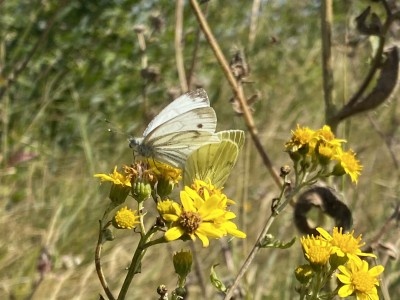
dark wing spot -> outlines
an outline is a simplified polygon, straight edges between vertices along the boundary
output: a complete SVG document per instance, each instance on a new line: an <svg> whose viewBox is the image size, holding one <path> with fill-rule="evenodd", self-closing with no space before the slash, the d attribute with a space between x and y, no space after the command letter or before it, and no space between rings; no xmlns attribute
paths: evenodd
<svg viewBox="0 0 400 300"><path fill-rule="evenodd" d="M197 128L201 129L202 127L203 129L203 124L199 123L201 124L197 124Z"/></svg>

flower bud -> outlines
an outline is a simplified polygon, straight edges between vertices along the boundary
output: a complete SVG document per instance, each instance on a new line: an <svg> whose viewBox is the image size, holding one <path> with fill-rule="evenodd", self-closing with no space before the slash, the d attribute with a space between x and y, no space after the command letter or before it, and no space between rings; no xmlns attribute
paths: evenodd
<svg viewBox="0 0 400 300"><path fill-rule="evenodd" d="M143 181L139 179L138 179L133 183L132 190L132 194L136 201L139 203L143 202L145 200L151 196L152 188L151 189L151 184L145 181Z"/></svg>
<svg viewBox="0 0 400 300"><path fill-rule="evenodd" d="M110 191L109 197L112 202L117 206L125 202L130 190L130 187L128 186L117 184L112 184Z"/></svg>
<svg viewBox="0 0 400 300"><path fill-rule="evenodd" d="M313 276L314 274L313 268L310 265L306 264L305 265L301 265L296 268L294 273L296 278L300 283L305 284L309 282Z"/></svg>
<svg viewBox="0 0 400 300"><path fill-rule="evenodd" d="M192 261L192 252L188 251L181 250L180 252L175 252L173 256L173 262L175 271L179 276L181 279L185 279L190 272L191 271Z"/></svg>

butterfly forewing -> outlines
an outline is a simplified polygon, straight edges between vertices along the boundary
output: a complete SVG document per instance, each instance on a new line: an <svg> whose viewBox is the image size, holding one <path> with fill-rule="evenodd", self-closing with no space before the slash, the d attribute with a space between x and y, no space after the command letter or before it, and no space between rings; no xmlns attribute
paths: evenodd
<svg viewBox="0 0 400 300"><path fill-rule="evenodd" d="M143 136L145 137L149 134L155 129L167 122L189 111L199 108L210 107L209 99L204 89L198 89L182 95L176 99L162 110L150 123L144 131Z"/></svg>
<svg viewBox="0 0 400 300"><path fill-rule="evenodd" d="M195 131L187 131L183 132L176 132L165 135L160 136L153 140L147 145L153 149L153 157L157 160L159 160L176 167L183 168L188 155L201 146L208 143L213 143L219 141L218 137L212 133L204 131L203 132ZM174 156L176 157L174 160ZM169 163L172 161L173 163Z"/></svg>
<svg viewBox="0 0 400 300"><path fill-rule="evenodd" d="M191 110L181 114L163 123L157 127L152 130L149 134L144 137L144 142L153 144L156 148L158 146L157 141L158 138L167 135L171 133L179 133L187 131L210 132L214 133L216 128L216 115L214 110L210 107L204 107Z"/></svg>
<svg viewBox="0 0 400 300"><path fill-rule="evenodd" d="M150 123L144 132L143 138L133 138L129 139L129 145L138 156L161 161L176 167L183 168L185 162L189 154L204 144L218 142L219 138L215 135L216 123L217 121L215 112L211 107L206 93L203 89L199 89L185 94L175 100L161 111Z"/></svg>

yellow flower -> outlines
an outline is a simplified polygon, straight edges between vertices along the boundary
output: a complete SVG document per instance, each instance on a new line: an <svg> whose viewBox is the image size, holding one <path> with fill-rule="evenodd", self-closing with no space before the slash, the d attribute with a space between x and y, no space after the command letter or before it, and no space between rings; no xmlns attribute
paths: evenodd
<svg viewBox="0 0 400 300"><path fill-rule="evenodd" d="M344 174L344 173L348 174L351 178L352 182L356 182L357 183L358 178L361 173L360 172L363 168L359 161L356 159L354 151L350 150L346 152L345 152L340 149L338 149L337 154L333 157L339 162L337 166L335 166L333 173L336 174L340 175L340 173Z"/></svg>
<svg viewBox="0 0 400 300"><path fill-rule="evenodd" d="M137 211L135 210L133 211L127 208L128 207L124 207L117 211L117 212L114 217L113 222L114 226L121 229L132 229L136 226L135 225L141 223L137 220L139 220L139 216L136 215Z"/></svg>
<svg viewBox="0 0 400 300"><path fill-rule="evenodd" d="M170 200L160 202L157 207L162 217L166 222L170 222L170 227L165 234L165 238L169 241L188 237L195 241L198 237L202 242L204 247L209 246L209 237L214 238L219 238L228 234L231 234L238 237L246 237L244 233L238 230L235 224L229 220L233 218L234 214L225 210L226 206L226 197L222 197L216 194L203 198L194 190L186 187L184 191L181 191L180 195L182 206Z"/></svg>
<svg viewBox="0 0 400 300"><path fill-rule="evenodd" d="M129 174L125 176L117 171L117 165L112 174L95 174L94 177L100 178L101 182L106 181L110 181L113 183L110 190L109 197L114 204L117 205L122 204L126 199L129 193L131 185L131 177Z"/></svg>
<svg viewBox="0 0 400 300"><path fill-rule="evenodd" d="M171 166L164 163L152 160L149 160L149 164L153 173L155 174L158 179L162 178L175 184L177 184L182 178L182 170Z"/></svg>
<svg viewBox="0 0 400 300"><path fill-rule="evenodd" d="M336 274L337 278L344 284L338 291L338 295L343 298L351 295L355 293L357 300L378 300L379 298L377 291L376 286L379 286L378 275L384 271L384 266L378 265L369 269L368 263L364 261L357 257L357 259L349 260L346 266L340 266L338 267L342 274Z"/></svg>
<svg viewBox="0 0 400 300"><path fill-rule="evenodd" d="M333 253L337 254L340 258L346 256L351 260L355 257L362 256L377 257L373 254L369 253L363 253L360 248L366 243L360 243L362 236L361 234L356 238L353 236L354 230L350 233L342 233L342 228L333 227L332 237L328 232L322 228L318 226L317 230L321 235L321 239L325 240L331 244L333 248Z"/></svg>
<svg viewBox="0 0 400 300"><path fill-rule="evenodd" d="M343 139L336 139L334 135L331 130L331 129L328 125L324 125L321 129L318 129L315 133L316 136L318 141L322 141L327 144L334 147L341 147L341 144L347 141Z"/></svg>
<svg viewBox="0 0 400 300"><path fill-rule="evenodd" d="M227 198L225 194L221 193L223 188L218 188L213 185L209 179L208 178L207 182L202 180L196 179L194 179L194 181L191 187L191 188L199 194L203 199L207 198L211 195L215 194L221 197L225 197L228 205L232 205L236 203L232 200Z"/></svg>
<svg viewBox="0 0 400 300"><path fill-rule="evenodd" d="M114 183L112 184L126 186L131 187L131 185L130 176L126 176L122 174L117 171L117 167L116 165L112 174L95 174L94 177L100 178L101 181L110 181Z"/></svg>
<svg viewBox="0 0 400 300"><path fill-rule="evenodd" d="M297 128L294 132L292 129L292 136L290 140L285 144L285 148L290 152L296 152L303 148L307 149L306 153L308 152L308 148L312 140L314 139L315 135L315 131L307 127L301 127L297 124Z"/></svg>
<svg viewBox="0 0 400 300"><path fill-rule="evenodd" d="M326 265L329 260L330 256L332 252L332 247L330 243L322 239L318 236L316 237L312 236L302 237L301 242L303 249L304 254L306 258L311 264L321 266Z"/></svg>

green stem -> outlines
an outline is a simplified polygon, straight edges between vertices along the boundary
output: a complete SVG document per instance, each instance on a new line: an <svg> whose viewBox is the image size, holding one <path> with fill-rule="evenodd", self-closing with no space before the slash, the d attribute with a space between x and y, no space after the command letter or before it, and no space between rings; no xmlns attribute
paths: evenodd
<svg viewBox="0 0 400 300"><path fill-rule="evenodd" d="M311 300L315 300L318 299L318 296L321 285L320 286L321 276L321 271L318 271L317 274L317 276L315 277L313 286L312 291L312 296Z"/></svg>
<svg viewBox="0 0 400 300"><path fill-rule="evenodd" d="M143 212L143 207L144 209L143 202L139 202L138 205L138 211L140 224L141 232L141 237L145 236L146 234L146 230L144 224L144 216L142 212Z"/></svg>
<svg viewBox="0 0 400 300"><path fill-rule="evenodd" d="M118 296L117 300L121 300L125 299L125 297L135 274L139 272L141 266L141 262L149 246L161 243L160 239L150 242L148 242L158 229L157 227L152 227L146 235L142 235L136 250L133 257L125 279L120 292ZM162 238L164 241L166 240Z"/></svg>

